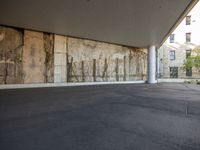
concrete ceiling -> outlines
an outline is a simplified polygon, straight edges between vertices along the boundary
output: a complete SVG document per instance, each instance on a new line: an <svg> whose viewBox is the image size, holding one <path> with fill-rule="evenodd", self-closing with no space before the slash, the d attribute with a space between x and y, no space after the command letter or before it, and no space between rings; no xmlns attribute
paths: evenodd
<svg viewBox="0 0 200 150"><path fill-rule="evenodd" d="M181 19L193 5L199 0L1 0L0 5L0 24L5 25L18 27L35 30L48 32L95 40L137 47L146 47L153 44L159 47L167 36L176 26Z"/></svg>

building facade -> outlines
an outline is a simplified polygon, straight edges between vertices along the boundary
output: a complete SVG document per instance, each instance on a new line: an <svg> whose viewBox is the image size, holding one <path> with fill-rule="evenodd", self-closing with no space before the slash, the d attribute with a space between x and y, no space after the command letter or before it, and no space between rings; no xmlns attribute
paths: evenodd
<svg viewBox="0 0 200 150"><path fill-rule="evenodd" d="M197 4L184 19L176 29L163 44L158 51L158 69L157 73L160 78L200 78L200 73L193 68L185 70L183 67L183 65L186 60L186 58L192 55L192 50L200 46L200 2L197 3Z"/></svg>

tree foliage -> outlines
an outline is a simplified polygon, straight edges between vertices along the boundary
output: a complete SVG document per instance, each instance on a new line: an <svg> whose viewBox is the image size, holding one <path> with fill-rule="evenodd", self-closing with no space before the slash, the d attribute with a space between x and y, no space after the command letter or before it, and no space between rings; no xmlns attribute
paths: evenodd
<svg viewBox="0 0 200 150"><path fill-rule="evenodd" d="M192 51L192 55L187 58L183 66L184 70L191 69L192 68L196 68L200 73L200 47L197 48Z"/></svg>

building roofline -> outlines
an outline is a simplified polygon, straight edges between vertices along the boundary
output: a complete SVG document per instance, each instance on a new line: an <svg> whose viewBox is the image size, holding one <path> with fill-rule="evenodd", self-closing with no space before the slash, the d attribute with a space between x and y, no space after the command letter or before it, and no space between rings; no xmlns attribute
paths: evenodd
<svg viewBox="0 0 200 150"><path fill-rule="evenodd" d="M158 48L159 49L167 39L171 33L175 32L174 31L178 26L184 19L187 15L194 7L199 1L200 0L194 0L190 2L188 6L187 6L185 10L178 19L175 23L171 28L169 31L170 32L167 32L166 36L163 38L161 43Z"/></svg>

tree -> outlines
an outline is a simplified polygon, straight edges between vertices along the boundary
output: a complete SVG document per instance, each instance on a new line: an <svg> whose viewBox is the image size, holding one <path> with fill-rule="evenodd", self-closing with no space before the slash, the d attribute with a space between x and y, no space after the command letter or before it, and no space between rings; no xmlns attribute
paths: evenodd
<svg viewBox="0 0 200 150"><path fill-rule="evenodd" d="M199 73L200 71L200 47L198 47L193 50L192 51L192 55L187 58L183 66L184 70L188 70L192 68L195 68Z"/></svg>

